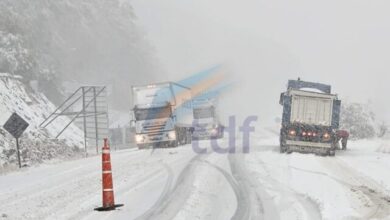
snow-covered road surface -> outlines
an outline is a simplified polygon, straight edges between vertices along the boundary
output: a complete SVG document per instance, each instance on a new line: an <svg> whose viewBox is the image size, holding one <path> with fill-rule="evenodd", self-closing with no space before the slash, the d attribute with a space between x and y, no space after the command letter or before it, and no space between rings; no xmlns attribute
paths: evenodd
<svg viewBox="0 0 390 220"><path fill-rule="evenodd" d="M318 219L390 219L390 155L376 152L377 141L362 141L353 143L347 152L337 152L336 157L323 157L307 154L279 154L277 139L279 138L270 132L264 131L261 135L254 135L251 140L251 150L249 154L238 153L229 155L213 153L209 148L208 154L195 154L190 145L171 149L141 150L124 150L112 152L115 198L116 202L125 205L117 210L109 212L97 212L92 209L101 205L101 158L97 156L85 159L47 164L36 167L25 168L21 171L0 175L0 219L159 219L173 219L177 220L192 219L227 220L264 219L268 220L299 219L313 220ZM208 141L202 141L200 146L208 146ZM226 146L226 140L221 140L221 145Z"/></svg>

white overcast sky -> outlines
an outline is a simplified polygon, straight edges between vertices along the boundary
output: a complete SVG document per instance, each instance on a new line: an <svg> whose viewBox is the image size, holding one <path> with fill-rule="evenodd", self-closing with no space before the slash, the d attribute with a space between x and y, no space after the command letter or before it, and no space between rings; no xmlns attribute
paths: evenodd
<svg viewBox="0 0 390 220"><path fill-rule="evenodd" d="M379 119L390 121L390 101L388 89L390 77L390 0L326 0L322 1L310 0L239 0L131 0L137 16L139 25L145 31L150 42L156 50L164 72L160 80L178 80L206 67L220 63L227 64L239 86L230 96L228 102L224 104L229 110L226 114L258 115L263 122L280 115L281 108L278 104L279 95L285 88L287 80L300 76L304 80L321 82L332 84L334 92L339 94L340 99L365 103L370 101Z"/></svg>

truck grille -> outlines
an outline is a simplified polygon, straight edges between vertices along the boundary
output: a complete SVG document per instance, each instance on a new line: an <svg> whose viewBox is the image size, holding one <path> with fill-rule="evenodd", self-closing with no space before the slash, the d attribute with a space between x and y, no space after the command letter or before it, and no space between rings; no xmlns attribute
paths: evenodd
<svg viewBox="0 0 390 220"><path fill-rule="evenodd" d="M144 126L143 130L144 130L145 134L146 132L148 136L157 136L162 134L165 129L165 124L160 124L162 125L154 125Z"/></svg>
<svg viewBox="0 0 390 220"><path fill-rule="evenodd" d="M210 129L212 127L208 124L197 124L194 126L194 130L197 131L206 131Z"/></svg>

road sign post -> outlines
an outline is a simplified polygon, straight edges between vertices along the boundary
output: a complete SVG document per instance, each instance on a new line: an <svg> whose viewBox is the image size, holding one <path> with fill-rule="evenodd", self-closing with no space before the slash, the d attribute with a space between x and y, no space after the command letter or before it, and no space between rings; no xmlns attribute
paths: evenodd
<svg viewBox="0 0 390 220"><path fill-rule="evenodd" d="M20 138L16 138L16 142L17 154L18 160L19 168L21 168L21 163L20 154L19 139Z"/></svg>
<svg viewBox="0 0 390 220"><path fill-rule="evenodd" d="M16 140L17 155L18 159L19 168L21 168L20 150L19 143L19 139L20 137L27 128L29 125L24 119L17 114L15 113L14 112L4 125L3 128L11 134Z"/></svg>

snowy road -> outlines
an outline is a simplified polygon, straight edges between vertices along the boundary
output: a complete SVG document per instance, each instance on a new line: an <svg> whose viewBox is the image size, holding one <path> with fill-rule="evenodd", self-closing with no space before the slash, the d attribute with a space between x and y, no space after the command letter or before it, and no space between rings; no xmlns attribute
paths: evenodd
<svg viewBox="0 0 390 220"><path fill-rule="evenodd" d="M301 154L279 154L277 143L278 137L270 132L264 131L262 135L251 137L251 154L238 153L229 155L213 153L209 150L207 154L195 154L190 145L172 149L142 150L123 150L112 153L115 196L116 202L126 205L118 210L110 212L96 212L92 210L101 204L101 157L96 157L64 162L47 164L0 176L0 219L162 219L173 219L177 220L188 219L231 219L235 220L258 219L308 219L390 219L390 155L376 152L375 141L354 142L348 152L338 152L337 157L323 157ZM206 146L209 142L203 141L201 146ZM221 141L221 145L226 145L225 141Z"/></svg>

